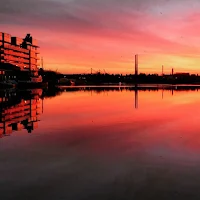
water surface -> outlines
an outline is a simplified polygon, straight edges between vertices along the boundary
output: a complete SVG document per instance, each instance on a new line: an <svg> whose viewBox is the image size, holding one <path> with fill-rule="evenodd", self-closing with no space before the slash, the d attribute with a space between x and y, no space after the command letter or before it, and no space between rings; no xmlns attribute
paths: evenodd
<svg viewBox="0 0 200 200"><path fill-rule="evenodd" d="M111 89L105 88L98 89L92 88L72 89L65 89L55 97L41 95L41 91L35 91L30 94L22 95L13 103L8 97L7 104L1 105L1 112L6 113L10 108L15 109L26 103L33 106L16 111L22 114L21 122L16 123L18 118L7 118L6 131L1 124L0 153L0 196L2 200L13 199L31 199L44 200L67 199L71 200L100 199L171 199L199 199L200 175L200 93L197 89L191 90L164 90L160 89L136 90L117 88Z"/></svg>

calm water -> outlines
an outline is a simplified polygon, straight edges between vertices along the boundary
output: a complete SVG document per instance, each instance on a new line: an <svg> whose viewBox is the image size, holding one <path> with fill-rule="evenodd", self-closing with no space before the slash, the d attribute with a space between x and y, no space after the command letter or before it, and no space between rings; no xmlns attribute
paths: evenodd
<svg viewBox="0 0 200 200"><path fill-rule="evenodd" d="M1 93L1 128L0 149L0 199L41 200L99 200L154 199L200 199L200 90L141 90L137 91L117 88L113 89L67 89L55 96L53 92L48 92L37 90L29 92L21 92Z"/></svg>

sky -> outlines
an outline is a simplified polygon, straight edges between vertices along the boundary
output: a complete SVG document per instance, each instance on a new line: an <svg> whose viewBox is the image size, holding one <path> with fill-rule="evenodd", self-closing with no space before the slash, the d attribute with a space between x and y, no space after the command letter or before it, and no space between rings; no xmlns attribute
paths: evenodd
<svg viewBox="0 0 200 200"><path fill-rule="evenodd" d="M173 67L175 72L181 72L200 73L200 0L33 0L0 0L0 32L6 32L17 37L25 37L26 33L31 33L34 38L37 39L40 47L40 57L44 57L44 68L47 69L57 70L63 73L85 73L90 72L92 67L94 72L100 70L100 72L129 74L134 72L134 55L139 54L139 73L161 73L162 65L164 66L164 73L170 73Z"/></svg>

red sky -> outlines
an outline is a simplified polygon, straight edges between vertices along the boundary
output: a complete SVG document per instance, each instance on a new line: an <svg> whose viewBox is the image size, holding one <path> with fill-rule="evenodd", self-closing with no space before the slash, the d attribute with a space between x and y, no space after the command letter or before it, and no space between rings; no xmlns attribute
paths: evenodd
<svg viewBox="0 0 200 200"><path fill-rule="evenodd" d="M0 22L1 32L6 32L23 38L27 32L31 33L34 38L38 39L41 50L41 54L44 58L45 69L56 69L64 73L84 73L89 72L91 67L95 70L104 70L110 73L133 73L134 63L134 54L139 54L139 72L152 73L156 72L161 74L161 66L164 65L165 73L170 73L172 66L175 72L181 72L200 73L200 36L200 1L196 0L92 0L36 0L32 1L22 0L0 0Z"/></svg>

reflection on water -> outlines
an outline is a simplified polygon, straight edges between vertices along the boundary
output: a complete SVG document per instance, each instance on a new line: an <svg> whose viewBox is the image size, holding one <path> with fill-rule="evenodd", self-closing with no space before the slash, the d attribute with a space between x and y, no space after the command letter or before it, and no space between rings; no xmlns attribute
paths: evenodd
<svg viewBox="0 0 200 200"><path fill-rule="evenodd" d="M9 136L15 131L21 131L22 129L26 129L28 133L31 133L34 129L38 128L38 123L40 120L40 115L43 113L44 109L43 102L45 97L47 98L54 97L59 95L64 91L59 89L55 90L50 90L44 91L41 89L36 89L21 91L15 90L11 89L13 90L4 90L0 91L0 139L4 136Z"/></svg>
<svg viewBox="0 0 200 200"><path fill-rule="evenodd" d="M39 90L33 90L31 91L20 92L14 91L2 91L0 95L0 137L9 135L14 131L19 131L23 129L26 129L30 134L36 127L37 129L39 119L40 99L39 99L43 91Z"/></svg>
<svg viewBox="0 0 200 200"><path fill-rule="evenodd" d="M19 131L25 129L30 133L38 127L39 116L43 110L43 98L48 97L54 97L60 95L64 92L77 92L79 91L90 92L91 97L93 93L103 93L111 91L121 92L124 91L134 91L134 107L138 110L138 95L139 91L157 91L162 90L162 100L164 97L164 91L170 90L172 95L173 95L174 90L179 91L198 91L198 87L194 87L182 86L178 88L176 87L166 87L165 89L157 87L148 86L142 87L134 86L136 87L126 87L128 86L121 87L111 86L107 87L97 86L89 87L65 87L57 88L57 90L51 90L43 91L40 89L31 90L27 91L17 91L13 90L9 91L1 91L0 94L0 137L10 135L14 131Z"/></svg>
<svg viewBox="0 0 200 200"><path fill-rule="evenodd" d="M200 106L200 93L198 87L186 87L181 86L175 87L136 87L65 87L50 91L46 90L14 91L0 94L1 104L1 135L7 135L14 131L19 131L11 137L1 137L0 142L0 195L1 199L25 199L49 200L62 199L78 200L143 199L200 199L199 189L200 185L200 135ZM32 133L27 135L27 130Z"/></svg>

